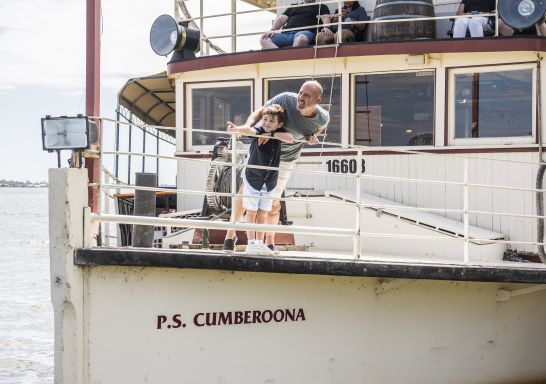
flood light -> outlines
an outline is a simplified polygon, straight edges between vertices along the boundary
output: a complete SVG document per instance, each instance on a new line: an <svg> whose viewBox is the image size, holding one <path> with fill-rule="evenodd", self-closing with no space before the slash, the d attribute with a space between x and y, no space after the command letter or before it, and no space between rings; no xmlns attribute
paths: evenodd
<svg viewBox="0 0 546 384"><path fill-rule="evenodd" d="M498 2L498 12L501 19L512 28L519 30L528 28L544 21L546 10L546 0L516 0L510 1L504 0Z"/></svg>
<svg viewBox="0 0 546 384"><path fill-rule="evenodd" d="M61 150L81 150L88 149L91 144L95 144L98 140L98 130L95 122L91 120L86 116L80 115L73 117L62 116L60 117L51 117L49 115L41 119L43 149L48 151Z"/></svg>
<svg viewBox="0 0 546 384"><path fill-rule="evenodd" d="M154 22L150 31L150 43L152 48L155 53L161 56L166 56L175 51L170 62L182 61L180 60L195 58L195 53L199 51L200 45L200 31L189 27L187 22L183 22L177 23L175 19L170 16L165 14L158 17Z"/></svg>

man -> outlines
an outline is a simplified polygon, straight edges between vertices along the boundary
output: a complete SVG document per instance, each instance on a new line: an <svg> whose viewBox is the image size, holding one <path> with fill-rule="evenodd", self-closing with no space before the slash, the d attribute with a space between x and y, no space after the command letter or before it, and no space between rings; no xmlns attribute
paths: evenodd
<svg viewBox="0 0 546 384"><path fill-rule="evenodd" d="M274 23L271 31L261 36L260 43L263 49L269 49L289 46L298 47L305 46L313 42L316 34L317 28L316 26L319 21L317 17L320 15L322 22L326 24L330 23L329 10L327 6L323 4L312 4L316 0L304 0L304 3L308 3L311 5L287 8L282 14L278 16ZM301 28L306 27L309 28L277 33L273 32L282 29Z"/></svg>
<svg viewBox="0 0 546 384"><path fill-rule="evenodd" d="M317 136L325 129L329 121L329 113L319 105L323 91L322 86L315 80L304 82L297 94L290 92L284 92L267 101L265 105L252 113L244 125L251 128L261 120L264 108L276 103L285 109L286 117L284 129L293 134L295 141L304 141L311 145L319 144ZM291 172L300 156L304 143L298 142L289 144L282 142L281 147L280 163L277 183L272 195L276 198L280 198L290 177ZM271 209L266 218L266 224L279 224L280 204L279 200L274 200ZM227 231L224 246L224 250L233 250L235 235L235 231ZM244 210L242 206L242 199L237 198L235 209L235 220L239 221ZM275 250L274 239L275 233L267 232L265 238L265 243L271 250Z"/></svg>
<svg viewBox="0 0 546 384"><path fill-rule="evenodd" d="M453 38L462 38L466 37L467 29L469 32L471 37L484 37L484 31L492 31L494 28L489 17L480 16L479 13L487 13L494 12L496 5L495 0L462 0L457 11L457 15L475 15L475 16L464 18L456 18L453 29Z"/></svg>

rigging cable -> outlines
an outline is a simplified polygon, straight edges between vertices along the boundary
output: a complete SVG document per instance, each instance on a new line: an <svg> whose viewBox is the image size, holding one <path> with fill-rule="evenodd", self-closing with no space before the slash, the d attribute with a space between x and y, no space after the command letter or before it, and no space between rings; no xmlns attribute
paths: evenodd
<svg viewBox="0 0 546 384"><path fill-rule="evenodd" d="M537 54L537 103L538 107L537 116L537 137L539 145L539 160L540 164L537 172L536 183L536 206L538 219L537 220L537 241L539 244L537 245L539 257L542 263L546 264L546 254L544 249L544 245L540 244L544 242L544 192L542 192L544 175L546 170L546 164L544 163L543 156L542 137L541 132L542 128L541 109L541 62L542 58Z"/></svg>

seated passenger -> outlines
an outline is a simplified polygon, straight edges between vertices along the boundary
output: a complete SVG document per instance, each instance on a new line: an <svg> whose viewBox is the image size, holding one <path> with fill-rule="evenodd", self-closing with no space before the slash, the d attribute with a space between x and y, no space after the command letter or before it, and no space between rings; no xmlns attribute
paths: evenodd
<svg viewBox="0 0 546 384"><path fill-rule="evenodd" d="M495 11L495 0L462 0L457 12L457 15L476 15L469 18L456 18L453 29L453 38L465 38L468 30L471 37L484 37L484 30L489 32L494 30L494 25L489 17L480 16L479 13L487 13Z"/></svg>
<svg viewBox="0 0 546 384"><path fill-rule="evenodd" d="M282 14L278 16L274 23L271 31L262 35L260 42L263 49L268 49L289 46L298 47L307 45L314 42L317 29L316 25L319 23L318 16L323 14L320 18L323 23L330 23L329 10L327 6L323 4L311 4L307 6L293 7L287 8ZM309 27L305 29L277 33L273 32L282 29L300 28L303 27ZM316 0L304 0L304 3L314 3Z"/></svg>
<svg viewBox="0 0 546 384"><path fill-rule="evenodd" d="M344 1L344 5L341 9L342 22L361 21L367 21L369 18L364 8L360 5L358 1ZM366 24L356 24L352 25L342 25L342 42L345 43L349 41L358 41L360 42L365 40L365 36ZM337 30L338 26L328 26L323 28L317 36L317 44L330 44L337 41ZM338 17L333 17L331 22L333 23L338 22ZM340 13L337 9L335 12L336 15Z"/></svg>

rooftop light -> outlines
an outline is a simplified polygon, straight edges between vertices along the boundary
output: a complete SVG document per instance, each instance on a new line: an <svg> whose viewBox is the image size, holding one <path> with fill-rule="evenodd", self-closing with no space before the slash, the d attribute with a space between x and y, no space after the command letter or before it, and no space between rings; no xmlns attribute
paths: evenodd
<svg viewBox="0 0 546 384"><path fill-rule="evenodd" d="M165 14L158 17L154 22L150 31L150 43L152 48L155 53L161 56L166 56L175 51L170 62L182 61L180 60L195 58L195 52L198 52L200 47L200 31L189 27L187 22L183 22L177 23L175 19L170 16Z"/></svg>

